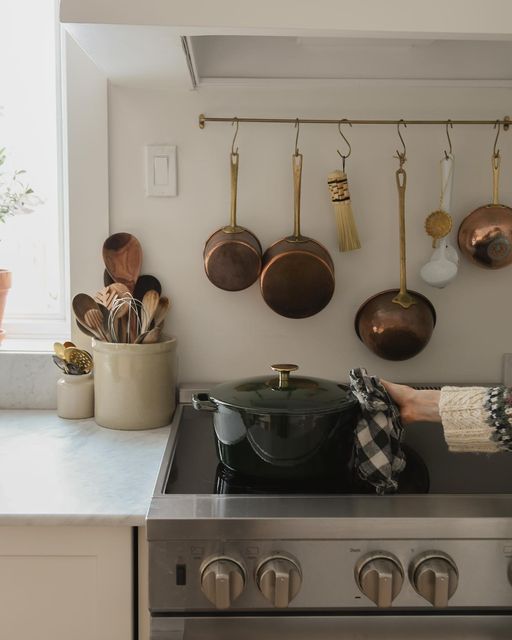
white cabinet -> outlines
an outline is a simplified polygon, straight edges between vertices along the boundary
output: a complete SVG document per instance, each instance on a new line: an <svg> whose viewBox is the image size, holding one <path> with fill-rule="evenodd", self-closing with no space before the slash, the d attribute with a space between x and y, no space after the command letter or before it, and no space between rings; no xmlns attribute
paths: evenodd
<svg viewBox="0 0 512 640"><path fill-rule="evenodd" d="M15 526L0 528L0 638L12 640L128 640L133 639L133 610L132 531L130 527Z"/></svg>

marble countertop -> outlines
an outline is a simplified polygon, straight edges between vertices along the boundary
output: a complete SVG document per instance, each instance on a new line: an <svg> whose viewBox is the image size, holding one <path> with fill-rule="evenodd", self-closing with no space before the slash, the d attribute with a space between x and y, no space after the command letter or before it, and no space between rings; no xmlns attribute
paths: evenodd
<svg viewBox="0 0 512 640"><path fill-rule="evenodd" d="M54 411L32 410L0 410L0 525L39 524L72 525L112 525L139 526L144 524L169 433L169 427L143 431L117 431L100 427L92 420L71 421L58 418Z"/></svg>

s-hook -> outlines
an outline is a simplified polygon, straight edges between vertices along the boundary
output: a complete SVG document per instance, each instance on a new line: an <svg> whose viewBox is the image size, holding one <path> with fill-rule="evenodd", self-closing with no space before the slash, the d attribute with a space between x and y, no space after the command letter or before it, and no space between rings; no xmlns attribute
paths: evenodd
<svg viewBox="0 0 512 640"><path fill-rule="evenodd" d="M451 120L449 118L446 123L445 128L446 134L448 141L449 147L449 151L448 153L445 149L444 153L447 161L449 159L449 155L452 155L452 143L449 132L449 127L453 129L453 124Z"/></svg>
<svg viewBox="0 0 512 640"><path fill-rule="evenodd" d="M397 156L395 156L399 159L400 163L400 169L406 161L406 146L403 138L400 131L400 127L401 123L404 127L408 127L404 119L400 119L397 124L397 131L403 148L403 152L396 150Z"/></svg>
<svg viewBox="0 0 512 640"><path fill-rule="evenodd" d="M341 130L341 123L347 123L351 128L353 124L346 119L343 119L338 122L338 130L340 135L348 147L348 153L344 155L338 150L337 151L338 155L342 158L342 169L345 173L345 164L346 160L351 154L351 146L349 142Z"/></svg>
<svg viewBox="0 0 512 640"><path fill-rule="evenodd" d="M238 146L235 150L235 143L238 133L239 125L239 121L237 117L235 117L232 122L232 126L236 124L236 128L232 143L231 152L232 156L238 154Z"/></svg>

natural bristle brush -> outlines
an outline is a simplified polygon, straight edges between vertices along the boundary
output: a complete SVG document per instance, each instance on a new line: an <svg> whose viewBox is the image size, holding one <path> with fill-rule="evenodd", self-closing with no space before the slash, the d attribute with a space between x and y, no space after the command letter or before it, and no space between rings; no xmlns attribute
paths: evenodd
<svg viewBox="0 0 512 640"><path fill-rule="evenodd" d="M351 153L351 145L341 131L341 123L343 120L338 123L338 129L341 136L348 146L348 152L345 156L338 150L337 152L342 159L342 170L338 170L331 172L328 176L328 184L335 213L336 219L338 242L339 250L344 252L361 248L359 237L353 214L348 186L347 176L345 172L345 162Z"/></svg>

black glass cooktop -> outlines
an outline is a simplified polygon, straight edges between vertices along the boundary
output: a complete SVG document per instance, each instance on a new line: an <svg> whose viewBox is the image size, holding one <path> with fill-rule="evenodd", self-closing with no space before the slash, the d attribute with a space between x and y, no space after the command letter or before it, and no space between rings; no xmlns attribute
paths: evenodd
<svg viewBox="0 0 512 640"><path fill-rule="evenodd" d="M374 493L373 489L362 483L351 473L341 470L338 477L319 483L297 480L285 483L265 482L243 477L222 466L218 461L211 415L196 411L187 404L183 411L176 448L165 489L168 494L213 494L217 493L238 494L329 494ZM432 494L512 494L512 454L508 452L493 454L452 453L448 451L440 425L418 423L405 428L405 441L408 464L401 478L399 493L418 493L428 491Z"/></svg>
<svg viewBox="0 0 512 640"><path fill-rule="evenodd" d="M251 478L234 472L218 461L214 433L210 415L196 412L191 407L185 407L178 433L177 445L165 489L165 493L180 494L250 494L254 495L273 494L371 494L376 493L373 487L359 478L355 472L347 468L340 468L336 475L319 480L296 478L292 480ZM398 493L427 493L429 489L429 475L426 465L418 454L405 444L404 450L407 456L407 466L400 478Z"/></svg>

